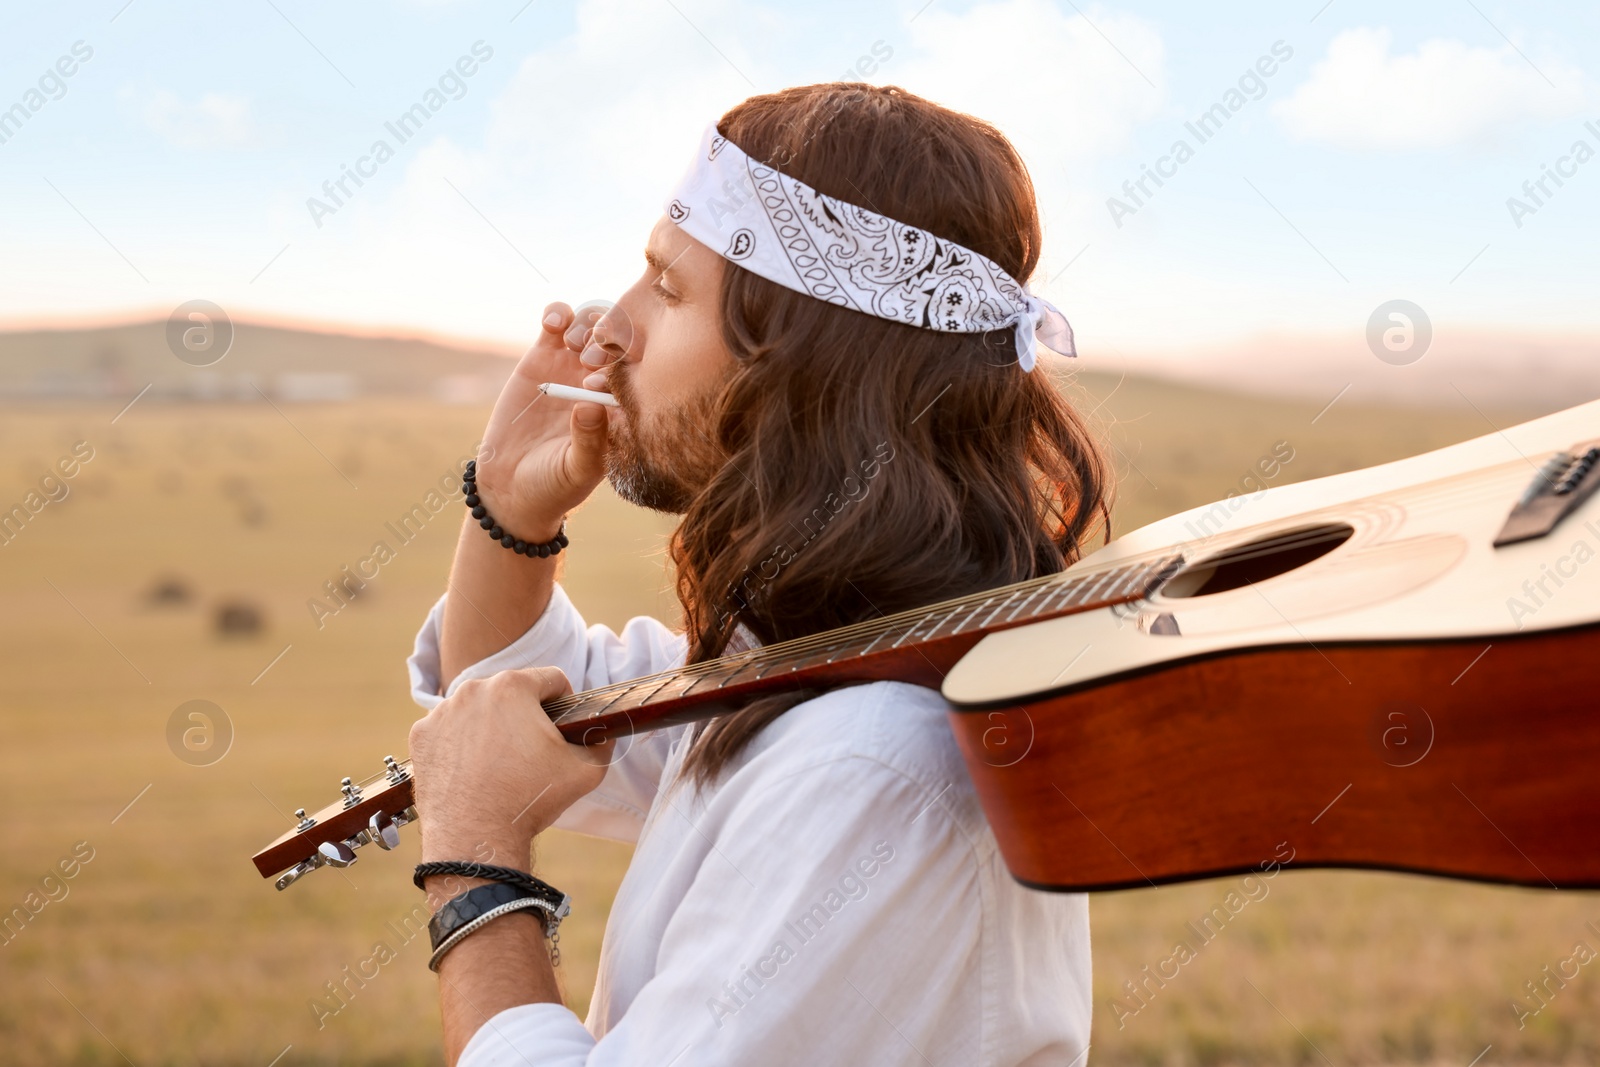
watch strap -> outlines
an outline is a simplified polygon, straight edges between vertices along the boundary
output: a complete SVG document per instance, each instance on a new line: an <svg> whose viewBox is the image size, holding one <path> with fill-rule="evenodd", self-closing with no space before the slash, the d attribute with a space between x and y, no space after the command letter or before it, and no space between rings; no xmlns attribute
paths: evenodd
<svg viewBox="0 0 1600 1067"><path fill-rule="evenodd" d="M435 947L428 963L429 969L437 972L441 960L449 951L473 932L503 915L519 910L530 910L542 913L549 908L549 903L537 897L528 896L507 902L482 913L475 918L457 927ZM552 963L559 959L554 950L554 939L552 934Z"/></svg>
<svg viewBox="0 0 1600 1067"><path fill-rule="evenodd" d="M494 882L471 889L447 901L431 918L429 928L431 944L435 951L455 931L489 912L506 904L520 900L538 900L542 903L549 903L529 889L504 883Z"/></svg>

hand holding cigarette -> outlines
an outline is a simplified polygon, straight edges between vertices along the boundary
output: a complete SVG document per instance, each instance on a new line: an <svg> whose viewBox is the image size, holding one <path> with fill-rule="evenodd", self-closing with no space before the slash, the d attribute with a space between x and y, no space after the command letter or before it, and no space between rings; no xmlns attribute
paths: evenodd
<svg viewBox="0 0 1600 1067"><path fill-rule="evenodd" d="M563 516L583 502L603 477L608 438L607 420L589 404L536 403L547 396L619 406L611 395L561 383L579 380L586 369L579 355L590 343L593 327L603 308L584 308L575 312L569 305L558 302L546 306L538 337L523 356L516 371L509 376L486 427L477 467L478 490L490 512L507 530L525 541L548 540L560 527Z"/></svg>

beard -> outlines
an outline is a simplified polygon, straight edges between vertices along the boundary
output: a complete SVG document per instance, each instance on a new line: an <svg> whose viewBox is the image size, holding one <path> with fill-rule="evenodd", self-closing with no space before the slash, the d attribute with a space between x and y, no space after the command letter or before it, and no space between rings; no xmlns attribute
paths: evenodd
<svg viewBox="0 0 1600 1067"><path fill-rule="evenodd" d="M715 388L683 406L664 413L655 425L645 426L626 364L617 362L608 369L608 384L626 418L612 424L606 462L606 477L619 497L639 506L669 514L683 514L721 466L721 459L711 439L717 416Z"/></svg>

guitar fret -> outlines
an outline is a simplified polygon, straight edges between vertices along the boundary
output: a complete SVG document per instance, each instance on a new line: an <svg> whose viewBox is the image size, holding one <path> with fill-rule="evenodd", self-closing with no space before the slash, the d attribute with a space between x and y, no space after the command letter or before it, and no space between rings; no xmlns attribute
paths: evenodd
<svg viewBox="0 0 1600 1067"><path fill-rule="evenodd" d="M1014 620L1034 599L1042 593L1046 593L1050 587L1046 584L1037 588L1025 599L1014 608L1006 617L1005 621L1009 622Z"/></svg>
<svg viewBox="0 0 1600 1067"><path fill-rule="evenodd" d="M1122 573L1118 581L1116 592L1118 597L1126 597L1138 590L1149 575L1150 569L1148 565L1127 565L1121 569Z"/></svg>
<svg viewBox="0 0 1600 1067"><path fill-rule="evenodd" d="M1118 572L1115 568L1105 572L1083 589L1083 596L1077 603L1082 604L1091 603L1102 595L1109 580L1113 585L1115 581L1114 577Z"/></svg>
<svg viewBox="0 0 1600 1067"><path fill-rule="evenodd" d="M959 633L977 614L980 611L994 600L995 596L990 596L972 608L972 610L952 632L952 635Z"/></svg>
<svg viewBox="0 0 1600 1067"><path fill-rule="evenodd" d="M806 662L806 657L803 653L797 656L792 654L781 658L774 664L777 666L784 664L788 664L787 673L793 673L799 670Z"/></svg>
<svg viewBox="0 0 1600 1067"><path fill-rule="evenodd" d="M587 711L583 717L588 718L592 718L603 714L624 697L634 690L635 686L630 685L624 688L598 709Z"/></svg>
<svg viewBox="0 0 1600 1067"><path fill-rule="evenodd" d="M1078 580L1074 585L1072 604L1079 605L1091 602L1104 591L1108 582L1115 583L1115 577L1119 572L1118 568L1114 567Z"/></svg>
<svg viewBox="0 0 1600 1067"><path fill-rule="evenodd" d="M686 675L681 673L676 673L650 694L652 700L659 698L664 699L672 699L682 695L681 691L677 693L669 692L674 685L678 685L687 681L686 689L698 681L698 677Z"/></svg>
<svg viewBox="0 0 1600 1067"><path fill-rule="evenodd" d="M930 641L934 639L940 634L944 627L950 623L954 615L954 611L947 609L930 613L936 619L922 634L922 641Z"/></svg>
<svg viewBox="0 0 1600 1067"><path fill-rule="evenodd" d="M955 633L955 629L949 629L955 621L957 616L966 605L962 604L957 604L941 612L938 621L925 632L923 640L928 641L936 640Z"/></svg>
<svg viewBox="0 0 1600 1067"><path fill-rule="evenodd" d="M863 648L860 654L864 655L868 652L880 641L890 633L894 629L891 627L883 630L875 636L871 642Z"/></svg>
<svg viewBox="0 0 1600 1067"><path fill-rule="evenodd" d="M1083 582L1083 600L1079 603L1092 603L1106 587L1107 582L1117 582L1117 568L1111 568L1095 575L1093 581Z"/></svg>
<svg viewBox="0 0 1600 1067"><path fill-rule="evenodd" d="M895 641L891 648L897 648L904 642L912 637L920 626L930 618L939 613L936 612L930 612L909 629L899 640Z"/></svg>
<svg viewBox="0 0 1600 1067"><path fill-rule="evenodd" d="M744 671L761 663L762 658L758 651L752 655L747 653L745 662L739 664L735 670L720 683L719 688L725 686Z"/></svg>
<svg viewBox="0 0 1600 1067"><path fill-rule="evenodd" d="M1113 579L1099 594L1104 598L1119 598L1125 596L1129 590L1131 582L1137 573L1137 567L1121 567L1112 571Z"/></svg>
<svg viewBox="0 0 1600 1067"><path fill-rule="evenodd" d="M1044 600L1036 608L1034 614L1043 616L1053 610L1051 602L1058 597L1063 597L1063 605L1078 587L1081 580L1070 580L1058 583Z"/></svg>
<svg viewBox="0 0 1600 1067"><path fill-rule="evenodd" d="M726 672L721 668L710 668L696 675L693 681L678 695L681 697L687 695L703 682ZM716 688L721 688L720 683Z"/></svg>
<svg viewBox="0 0 1600 1067"><path fill-rule="evenodd" d="M1019 595L1021 590L1014 592L997 606L984 620L979 627L987 627L994 617Z"/></svg>
<svg viewBox="0 0 1600 1067"><path fill-rule="evenodd" d="M641 706L655 696L655 694L663 689L675 679L678 675L674 674L660 681L660 683L641 696L640 704Z"/></svg>
<svg viewBox="0 0 1600 1067"><path fill-rule="evenodd" d="M782 655L774 659L755 675L754 680L759 680L765 677L773 670L787 664L789 673L799 670L803 666L816 654L810 650L802 650L798 652L791 651L788 655ZM839 646L831 645L822 650L826 651Z"/></svg>
<svg viewBox="0 0 1600 1067"><path fill-rule="evenodd" d="M836 649L847 647L848 642L836 642L815 650L807 650L801 653L797 667L815 664L823 664L832 662L832 659L820 659L820 657Z"/></svg>
<svg viewBox="0 0 1600 1067"><path fill-rule="evenodd" d="M755 675L753 680L760 680L766 676L772 669L778 666L785 661L785 658L780 657L774 659Z"/></svg>

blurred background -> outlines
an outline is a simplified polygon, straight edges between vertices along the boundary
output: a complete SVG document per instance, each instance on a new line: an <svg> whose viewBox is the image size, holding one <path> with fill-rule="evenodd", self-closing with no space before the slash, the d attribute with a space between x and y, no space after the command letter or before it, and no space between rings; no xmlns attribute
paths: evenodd
<svg viewBox="0 0 1600 1067"><path fill-rule="evenodd" d="M1258 460L1290 454L1270 484L1304 480L1414 454L1600 396L1599 255L1600 11L1574 3L1316 1L1215 6L1026 0L790 5L685 0L404 0L380 11L277 0L219 8L159 0L116 0L0 12L0 730L0 794L7 817L0 866L0 1059L20 1064L411 1064L439 1060L435 981L405 927L420 899L408 880L416 842L277 892L248 863L252 852L403 747L413 717L403 659L443 583L460 517L454 479L545 303L615 297L640 271L643 240L704 125L746 95L824 79L894 84L1000 124L1031 166L1046 223L1044 260L1033 283L1074 321L1081 359L1050 371L1114 448L1120 484L1113 532L1259 485ZM1230 879L1093 897L1096 1063L1568 1064L1600 1060L1600 898L1373 873L1287 871L1156 995L1133 1000L1126 988L1233 889ZM671 523L601 493L575 517L564 585L592 624L677 615L662 547ZM568 1003L585 1011L606 911L629 850L552 831L539 842L540 868L576 900L562 942ZM353 595L346 572L381 554Z"/></svg>

